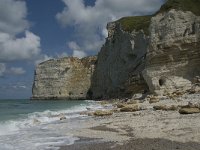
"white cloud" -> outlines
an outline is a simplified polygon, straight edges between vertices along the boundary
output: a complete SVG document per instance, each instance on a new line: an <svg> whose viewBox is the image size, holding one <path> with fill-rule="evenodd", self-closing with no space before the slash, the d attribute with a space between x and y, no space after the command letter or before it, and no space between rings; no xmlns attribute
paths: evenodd
<svg viewBox="0 0 200 150"><path fill-rule="evenodd" d="M38 56L39 58L41 50L40 47L40 37L29 31L29 24L30 24L26 17L27 17L27 12L26 1L22 0L0 0L0 62L5 62L23 60L30 60L34 61Z"/></svg>
<svg viewBox="0 0 200 150"><path fill-rule="evenodd" d="M13 0L0 0L0 32L6 33L14 35L22 32L29 27L29 22L26 20L27 10L25 1Z"/></svg>
<svg viewBox="0 0 200 150"><path fill-rule="evenodd" d="M84 51L82 51L79 45L74 41L70 41L68 44L68 46L72 51L73 49L73 57L83 58L84 57L87 55Z"/></svg>
<svg viewBox="0 0 200 150"><path fill-rule="evenodd" d="M6 33L0 33L0 61L7 62L7 61L24 60L30 60L40 54L40 38L34 34L28 31L25 32L25 37L20 38L16 38Z"/></svg>
<svg viewBox="0 0 200 150"><path fill-rule="evenodd" d="M25 85L14 85L10 87L10 88L14 89L19 89L17 90L21 89L25 89L29 88Z"/></svg>
<svg viewBox="0 0 200 150"><path fill-rule="evenodd" d="M5 63L0 63L0 77L1 77L7 74L14 75L22 75L26 73L26 71L21 67L15 67L7 68Z"/></svg>
<svg viewBox="0 0 200 150"><path fill-rule="evenodd" d="M81 58L86 57L86 53L83 51L74 50L73 53L73 57L76 57Z"/></svg>
<svg viewBox="0 0 200 150"><path fill-rule="evenodd" d="M10 67L12 68L8 69L7 73L11 74L12 75L22 75L26 73L26 71L21 67Z"/></svg>
<svg viewBox="0 0 200 150"><path fill-rule="evenodd" d="M106 26L107 22L113 21L120 18L125 16L149 14L154 12L159 9L159 8L163 2L160 0L96 0L95 5L93 6L85 6L84 0L61 0L65 3L65 7L62 12L58 13L56 16L57 19L62 26L75 26L76 32L75 36L77 37L77 41L75 41L79 46L80 50L85 52L90 51L98 51L104 42L104 38L108 36L107 35ZM74 49L76 48L71 48Z"/></svg>
<svg viewBox="0 0 200 150"><path fill-rule="evenodd" d="M0 63L0 76L1 78L4 74L6 70L6 65L4 63Z"/></svg>
<svg viewBox="0 0 200 150"><path fill-rule="evenodd" d="M72 41L71 40L68 44L68 47L73 50L80 50L80 48L76 42Z"/></svg>

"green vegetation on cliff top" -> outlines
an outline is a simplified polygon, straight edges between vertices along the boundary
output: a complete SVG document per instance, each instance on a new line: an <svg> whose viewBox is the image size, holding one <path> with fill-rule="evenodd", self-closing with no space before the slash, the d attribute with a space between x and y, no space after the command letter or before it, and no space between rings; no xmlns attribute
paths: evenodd
<svg viewBox="0 0 200 150"><path fill-rule="evenodd" d="M160 10L154 14L162 13L170 10L173 9L186 11L190 11L194 13L195 15L200 16L200 0L169 0L162 6L161 6ZM148 35L148 30L150 23L151 18L153 15L151 16L138 16L126 17L122 18L117 21L118 22L121 24L122 28L124 31L131 32L135 29L137 31L143 29L144 33Z"/></svg>
<svg viewBox="0 0 200 150"><path fill-rule="evenodd" d="M134 16L130 17L126 17L122 18L116 22L120 22L121 26L123 30L129 32L133 31L134 28L137 32L138 31L143 29L144 33L147 34L148 34L148 29L150 24L151 18L153 16Z"/></svg>
<svg viewBox="0 0 200 150"><path fill-rule="evenodd" d="M170 10L171 9L181 10L186 11L190 11L195 14L195 15L200 16L200 0L168 0L160 9L160 10L155 14L165 12Z"/></svg>

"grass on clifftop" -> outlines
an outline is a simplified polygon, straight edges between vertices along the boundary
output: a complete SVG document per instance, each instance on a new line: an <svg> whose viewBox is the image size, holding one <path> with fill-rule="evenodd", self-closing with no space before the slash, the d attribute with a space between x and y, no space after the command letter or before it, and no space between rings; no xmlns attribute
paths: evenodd
<svg viewBox="0 0 200 150"><path fill-rule="evenodd" d="M122 18L116 22L120 22L121 25L123 30L128 32L132 32L135 29L137 31L141 30L142 28L146 35L147 33L148 35L148 30L150 23L151 17L153 16L134 16L132 17L126 17Z"/></svg>
<svg viewBox="0 0 200 150"><path fill-rule="evenodd" d="M160 9L156 14L169 11L171 9L181 10L186 11L190 11L194 13L195 15L200 16L200 0L168 0ZM123 30L128 32L132 32L135 28L136 31L143 29L144 33L148 35L149 33L148 29L150 24L150 21L152 16L135 16L131 17L126 17L122 18L116 22L119 22L121 25Z"/></svg>
<svg viewBox="0 0 200 150"><path fill-rule="evenodd" d="M160 9L156 14L159 13L165 12L170 10L171 9L181 10L186 11L190 11L194 13L195 15L200 16L200 0L168 0Z"/></svg>

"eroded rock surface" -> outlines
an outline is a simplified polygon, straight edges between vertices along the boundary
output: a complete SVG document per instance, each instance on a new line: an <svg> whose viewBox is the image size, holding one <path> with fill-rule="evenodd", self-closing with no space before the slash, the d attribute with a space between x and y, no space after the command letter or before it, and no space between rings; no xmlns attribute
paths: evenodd
<svg viewBox="0 0 200 150"><path fill-rule="evenodd" d="M141 31L138 32L134 31L130 33L123 31L120 26L117 22L113 22L108 24L107 28L109 34L105 44L99 53L98 58L97 64L92 81L91 94L92 92L92 98L96 99L97 98L103 98L118 97L129 96L133 94L133 93L142 92L147 88L146 84L140 72L144 69L144 61L147 49L148 43L148 37Z"/></svg>
<svg viewBox="0 0 200 150"><path fill-rule="evenodd" d="M150 28L150 35L149 50L147 54L146 66L144 72L143 70L143 75L148 85L151 92L159 94L168 93L172 92L178 89L185 90L190 89L192 81L194 77L200 74L200 16L195 16L192 12L186 11L185 12L172 9L168 12L158 14L152 18Z"/></svg>
<svg viewBox="0 0 200 150"><path fill-rule="evenodd" d="M96 61L96 57L88 57L81 59L69 57L70 58L65 58L47 61L38 65L35 72L35 76L33 88L33 99L86 99L87 95L87 93L91 85L91 77L93 73L94 67L94 65Z"/></svg>
<svg viewBox="0 0 200 150"><path fill-rule="evenodd" d="M108 36L98 55L98 59L91 57L80 60L76 58L65 58L57 60L51 60L41 64L37 67L33 89L33 99L45 98L58 99L66 98L75 99L102 99L131 97L135 94L140 93L144 93L150 90L150 92L159 95L167 95L175 97L188 91L191 93L200 93L199 79L200 71L200 13L197 4L199 7L199 1L191 0L190 7L185 5L187 0L168 0L154 16L132 17L125 17L115 22L109 23L107 27L108 31ZM124 29L122 25L126 26Z"/></svg>

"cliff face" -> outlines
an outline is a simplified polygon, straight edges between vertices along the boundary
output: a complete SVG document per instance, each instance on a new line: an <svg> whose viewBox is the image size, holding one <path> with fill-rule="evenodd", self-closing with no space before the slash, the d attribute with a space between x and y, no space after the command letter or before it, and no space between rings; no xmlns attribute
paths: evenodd
<svg viewBox="0 0 200 150"><path fill-rule="evenodd" d="M145 81L140 73L144 68L144 59L146 54L148 43L148 37L141 31L133 31L129 33L122 30L120 25L118 22L108 23L107 29L109 34L105 44L102 48L98 55L98 59L97 64L92 80L92 85L91 89L92 93L92 98L96 99L97 98L103 98L131 96L134 93L141 92L148 88L147 87Z"/></svg>
<svg viewBox="0 0 200 150"><path fill-rule="evenodd" d="M91 85L91 77L93 73L94 67L94 65L96 61L96 57L88 57L83 59L73 58L65 58L54 60L50 60L45 62L38 65L35 72L35 76L33 88L33 99L86 99L87 94L88 90Z"/></svg>
<svg viewBox="0 0 200 150"><path fill-rule="evenodd" d="M190 88L192 79L196 76L200 74L200 17L194 15L192 12L186 11L185 12L173 9L167 12L157 14L156 16L152 18L150 28L150 36L149 49L147 55L146 65L143 75L148 84L150 90L155 93L160 94L171 92L175 90L180 89L185 90Z"/></svg>
<svg viewBox="0 0 200 150"><path fill-rule="evenodd" d="M107 27L109 35L106 41L98 55L98 59L91 57L85 58L80 60L76 58L65 58L58 60L52 60L42 63L36 68L35 79L33 87L33 99L63 99L84 99L88 98L93 99L123 97L130 97L134 94L148 91L159 94L170 93L176 90L185 90L190 89L193 78L200 75L200 8L199 10L200 0L168 0L155 15L151 16L133 17L129 17L123 18L115 22L109 23Z"/></svg>
<svg viewBox="0 0 200 150"><path fill-rule="evenodd" d="M170 93L177 90L186 90L191 88L191 84L194 77L200 75L200 21L198 5L200 1L192 0L168 0L154 16L130 17L123 18L118 21L108 24L108 30L109 36L107 39L98 56L98 62L93 77L92 88L93 98L127 97L139 92L143 92L149 90L153 93L159 94Z"/></svg>

